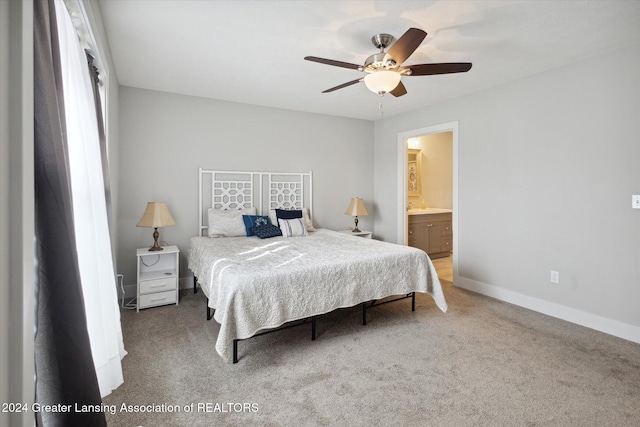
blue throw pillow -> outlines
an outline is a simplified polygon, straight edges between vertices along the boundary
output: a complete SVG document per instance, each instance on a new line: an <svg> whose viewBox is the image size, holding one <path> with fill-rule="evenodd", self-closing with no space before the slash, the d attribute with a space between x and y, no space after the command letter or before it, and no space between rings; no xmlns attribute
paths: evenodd
<svg viewBox="0 0 640 427"><path fill-rule="evenodd" d="M246 231L246 236L253 236L254 234L252 231L253 228L265 225L269 225L271 224L270 220L268 216L246 215L242 215L242 216Z"/></svg>
<svg viewBox="0 0 640 427"><path fill-rule="evenodd" d="M279 219L292 219L301 218L303 217L302 210L290 210L276 209L276 217Z"/></svg>
<svg viewBox="0 0 640 427"><path fill-rule="evenodd" d="M261 239L270 238L283 235L280 228L272 224L264 225L251 228L252 233Z"/></svg>

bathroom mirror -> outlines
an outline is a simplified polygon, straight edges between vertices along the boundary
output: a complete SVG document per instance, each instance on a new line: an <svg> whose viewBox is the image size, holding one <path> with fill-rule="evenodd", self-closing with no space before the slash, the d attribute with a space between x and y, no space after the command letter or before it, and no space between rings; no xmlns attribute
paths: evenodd
<svg viewBox="0 0 640 427"><path fill-rule="evenodd" d="M408 186L408 196L421 196L421 174L422 170L421 165L421 149L408 149L408 180L407 178Z"/></svg>

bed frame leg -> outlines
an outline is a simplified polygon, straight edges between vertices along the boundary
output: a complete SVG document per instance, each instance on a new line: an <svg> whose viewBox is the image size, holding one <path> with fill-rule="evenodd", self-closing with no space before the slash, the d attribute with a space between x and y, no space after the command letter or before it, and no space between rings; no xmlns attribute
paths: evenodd
<svg viewBox="0 0 640 427"><path fill-rule="evenodd" d="M207 320L212 320L210 319L214 316L213 315L211 308L209 306L209 300L207 297L206 302L206 307L207 311L206 316Z"/></svg>
<svg viewBox="0 0 640 427"><path fill-rule="evenodd" d="M195 295L197 292L197 278L194 274L193 283L193 289Z"/></svg>
<svg viewBox="0 0 640 427"><path fill-rule="evenodd" d="M416 295L415 291L413 292L412 293L412 311L415 311L415 301Z"/></svg>
<svg viewBox="0 0 640 427"><path fill-rule="evenodd" d="M363 326L366 325L366 302L363 302L362 305L362 324Z"/></svg>
<svg viewBox="0 0 640 427"><path fill-rule="evenodd" d="M234 339L233 342L233 362L234 364L238 363L238 339Z"/></svg>
<svg viewBox="0 0 640 427"><path fill-rule="evenodd" d="M311 340L314 341L316 340L316 318L315 316L311 318L312 332Z"/></svg>

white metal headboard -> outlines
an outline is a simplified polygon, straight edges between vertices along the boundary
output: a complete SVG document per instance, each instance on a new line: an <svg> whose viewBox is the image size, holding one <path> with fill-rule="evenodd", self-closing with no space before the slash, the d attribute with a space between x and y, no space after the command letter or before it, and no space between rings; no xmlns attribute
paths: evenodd
<svg viewBox="0 0 640 427"><path fill-rule="evenodd" d="M207 170L199 168L199 223L198 236L207 235L208 223L207 212L209 208L232 210L255 206L258 213L262 215L268 215L270 209L300 209L306 206L312 216L313 197L312 172L295 173L285 172L226 171Z"/></svg>

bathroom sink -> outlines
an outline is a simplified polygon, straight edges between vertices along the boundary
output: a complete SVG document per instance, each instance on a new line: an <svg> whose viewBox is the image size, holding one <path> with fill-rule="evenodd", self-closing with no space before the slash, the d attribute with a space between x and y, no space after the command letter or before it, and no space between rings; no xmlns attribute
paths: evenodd
<svg viewBox="0 0 640 427"><path fill-rule="evenodd" d="M432 214L447 213L451 213L452 211L451 209L439 208L422 208L420 209L411 209L407 211L408 215L417 215Z"/></svg>

